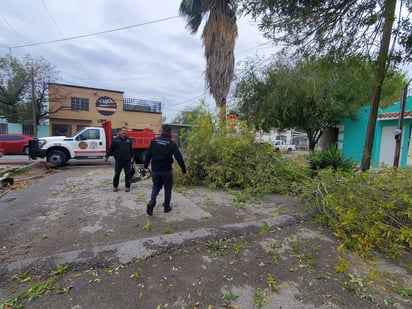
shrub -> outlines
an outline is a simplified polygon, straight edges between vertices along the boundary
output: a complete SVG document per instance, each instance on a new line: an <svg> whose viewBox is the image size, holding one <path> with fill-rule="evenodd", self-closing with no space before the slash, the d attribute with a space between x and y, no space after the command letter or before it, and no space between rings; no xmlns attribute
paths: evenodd
<svg viewBox="0 0 412 309"><path fill-rule="evenodd" d="M361 173L355 171L355 164L352 160L343 158L343 154L334 147L323 151L312 153L303 160L295 159L276 152L269 145L257 143L253 134L244 127L233 130L221 125L215 116L204 110L191 124L191 129L187 133L184 153L189 175L176 181L191 185L204 185L215 188L221 188L237 192L244 202L252 195L258 197L269 193L299 194L319 222L335 230L335 235L341 238L345 247L361 252L366 257L372 250L376 249L395 258L400 257L404 250L412 251L412 171L408 169L393 169L389 168ZM316 172L310 179L311 170Z"/></svg>
<svg viewBox="0 0 412 309"><path fill-rule="evenodd" d="M308 206L316 210L318 219L323 223L335 230L335 235L342 239L346 247L361 252L365 257L372 250L376 249L394 258L401 257L403 250L412 251L412 188L411 184L412 174L411 169L398 169L388 168L377 171L372 171L361 173L336 172L331 169L320 170L317 177L305 183L302 197Z"/></svg>
<svg viewBox="0 0 412 309"><path fill-rule="evenodd" d="M305 157L308 161L309 167L312 171L316 171L322 169L331 168L335 171L339 170L346 171L354 171L356 168L356 163L353 159L349 158L344 158L343 153L339 150L333 145L328 148L324 150L320 151L312 151Z"/></svg>
<svg viewBox="0 0 412 309"><path fill-rule="evenodd" d="M186 184L195 185L204 185L214 188L221 188L238 190L259 196L271 193L292 194L297 182L308 176L308 170L301 161L297 162L277 152L266 144L256 142L255 134L244 126L234 129L228 128L220 123L216 117L206 111L191 123L191 128L185 137L186 145L184 153L189 175L185 178Z"/></svg>

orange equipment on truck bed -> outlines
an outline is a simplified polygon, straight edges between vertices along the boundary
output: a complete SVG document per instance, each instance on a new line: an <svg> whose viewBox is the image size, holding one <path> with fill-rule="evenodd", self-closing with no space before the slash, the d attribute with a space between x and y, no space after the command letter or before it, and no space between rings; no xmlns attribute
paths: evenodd
<svg viewBox="0 0 412 309"><path fill-rule="evenodd" d="M137 162L143 163L145 152L148 148L152 140L159 135L148 128L145 128L141 130L132 130L127 131L127 135L132 141L132 147L134 151L134 157ZM101 120L102 126L105 132L106 138L106 145L107 151L112 143L113 135L111 121L109 120Z"/></svg>
<svg viewBox="0 0 412 309"><path fill-rule="evenodd" d="M127 136L133 140L132 149L146 149L149 147L151 140L160 135L147 128L145 128L141 130L135 130L127 131ZM106 120L101 120L103 129L104 129L106 136L107 148L109 148L112 142L113 136L111 122Z"/></svg>

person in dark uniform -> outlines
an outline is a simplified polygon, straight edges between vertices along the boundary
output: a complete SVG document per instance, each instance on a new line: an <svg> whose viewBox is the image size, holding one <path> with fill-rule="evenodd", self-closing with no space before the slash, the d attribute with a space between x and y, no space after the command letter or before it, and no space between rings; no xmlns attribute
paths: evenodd
<svg viewBox="0 0 412 309"><path fill-rule="evenodd" d="M120 176L122 170L124 170L125 176L125 191L128 192L130 191L131 181L131 162L133 159L133 155L132 142L127 136L127 127L122 127L119 132L117 137L114 138L109 150L106 155L104 160L107 161L110 156L114 156L115 160L115 173L113 179L113 191L116 192L118 191L119 180Z"/></svg>
<svg viewBox="0 0 412 309"><path fill-rule="evenodd" d="M172 167L173 161L173 157L175 158L179 165L183 174L186 174L186 168L183 157L176 143L171 138L171 131L172 129L170 125L162 125L162 135L152 140L146 154L144 162L144 170L149 171L148 166L151 162L151 173L153 185L152 184L151 198L147 205L147 215L152 216L154 208L156 204L156 199L163 186L164 188L164 212L168 214L172 209L170 205L173 182L173 171Z"/></svg>

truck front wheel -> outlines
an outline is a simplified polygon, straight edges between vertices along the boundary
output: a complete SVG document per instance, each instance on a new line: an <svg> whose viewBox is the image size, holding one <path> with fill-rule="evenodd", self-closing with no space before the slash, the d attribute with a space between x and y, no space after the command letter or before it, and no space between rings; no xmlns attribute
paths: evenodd
<svg viewBox="0 0 412 309"><path fill-rule="evenodd" d="M47 156L47 162L51 164L56 167L60 167L65 165L67 160L67 158L63 151L57 150L52 150Z"/></svg>

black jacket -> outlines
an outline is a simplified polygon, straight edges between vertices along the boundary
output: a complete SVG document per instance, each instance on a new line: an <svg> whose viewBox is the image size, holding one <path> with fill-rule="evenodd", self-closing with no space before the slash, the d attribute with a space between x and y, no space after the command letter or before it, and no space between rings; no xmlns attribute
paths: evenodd
<svg viewBox="0 0 412 309"><path fill-rule="evenodd" d="M184 162L183 157L176 143L171 139L169 134L164 133L160 136L152 140L146 154L144 164L144 168L148 168L149 163L151 160L151 167L152 171L157 172L161 172L168 171L172 170L173 159L173 155L178 163L181 169L184 174L186 173L186 167Z"/></svg>
<svg viewBox="0 0 412 309"><path fill-rule="evenodd" d="M118 137L115 137L111 145L109 150L106 155L106 157L112 156L113 155L115 159L115 160L119 160L124 161L133 159L133 155L132 142L128 137L124 138L120 136L116 136Z"/></svg>

